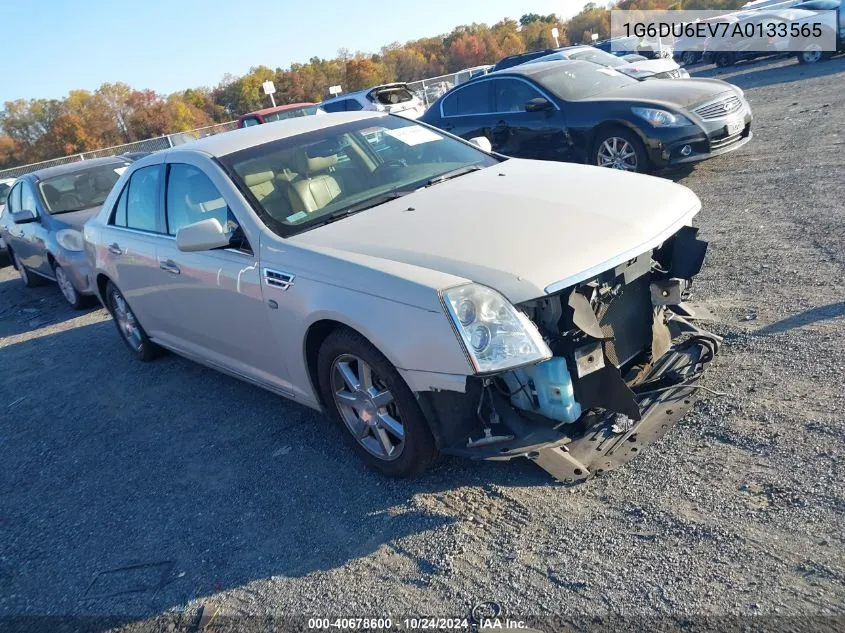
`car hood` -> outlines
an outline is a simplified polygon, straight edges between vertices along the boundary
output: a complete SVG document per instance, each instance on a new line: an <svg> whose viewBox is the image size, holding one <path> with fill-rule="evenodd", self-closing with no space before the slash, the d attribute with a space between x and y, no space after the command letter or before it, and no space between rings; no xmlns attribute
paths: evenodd
<svg viewBox="0 0 845 633"><path fill-rule="evenodd" d="M585 101L602 101L613 100L640 101L664 104L678 108L688 108L715 98L724 93L736 91L734 87L727 83L719 80L693 78L682 81L670 79L653 79L648 81L629 84L603 93ZM639 66L642 62L637 62L631 65Z"/></svg>
<svg viewBox="0 0 845 633"><path fill-rule="evenodd" d="M702 205L692 191L668 180L596 167L540 161L509 159L501 164L426 188L401 198L290 238L295 243L341 257L348 252L426 268L480 283L499 290L514 303L532 299L582 281L653 248L691 221Z"/></svg>
<svg viewBox="0 0 845 633"><path fill-rule="evenodd" d="M678 69L679 65L671 59L660 58L658 59L646 60L633 62L614 68L618 71L635 77L639 77L667 72Z"/></svg>
<svg viewBox="0 0 845 633"><path fill-rule="evenodd" d="M51 219L58 228L72 228L81 231L84 224L101 210L103 206L98 206L76 211L68 212L51 215Z"/></svg>

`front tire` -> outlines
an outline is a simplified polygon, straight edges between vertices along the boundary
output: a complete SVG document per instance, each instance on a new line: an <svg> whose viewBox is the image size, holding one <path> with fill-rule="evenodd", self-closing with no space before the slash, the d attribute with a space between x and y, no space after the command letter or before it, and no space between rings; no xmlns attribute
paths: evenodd
<svg viewBox="0 0 845 633"><path fill-rule="evenodd" d="M132 311L122 294L112 282L108 282L106 290L106 301L108 309L112 316L121 338L137 359L146 362L153 360L158 354L159 350L158 346L151 342Z"/></svg>
<svg viewBox="0 0 845 633"><path fill-rule="evenodd" d="M438 453L435 441L415 396L394 367L371 343L358 334L348 329L340 329L330 334L323 343L318 353L317 365L320 391L326 408L344 429L345 436L353 448L370 467L380 473L392 477L412 477L420 475L436 460Z"/></svg>
<svg viewBox="0 0 845 633"><path fill-rule="evenodd" d="M615 127L600 132L593 147L592 156L592 164L603 167L639 173L647 173L651 167L650 162L643 143L634 132L620 127Z"/></svg>
<svg viewBox="0 0 845 633"><path fill-rule="evenodd" d="M817 44L810 44L797 54L797 59L800 64L814 64L824 60L828 59L832 56L831 52L822 51L821 47Z"/></svg>
<svg viewBox="0 0 845 633"><path fill-rule="evenodd" d="M73 285L65 270L58 264L54 262L53 267L54 274L58 286L69 305L76 310L80 310L84 308L88 305L88 298L80 294Z"/></svg>

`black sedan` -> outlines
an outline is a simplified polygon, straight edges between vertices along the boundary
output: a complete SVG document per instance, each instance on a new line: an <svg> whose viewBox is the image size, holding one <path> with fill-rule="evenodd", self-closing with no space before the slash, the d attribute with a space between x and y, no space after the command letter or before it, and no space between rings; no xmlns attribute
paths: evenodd
<svg viewBox="0 0 845 633"><path fill-rule="evenodd" d="M737 149L750 140L752 114L740 88L721 81L706 79L669 80L659 79L643 82L585 61L568 60L528 64L483 76L452 89L432 105L420 120L467 139L486 136L496 153L523 158L580 162L637 172L705 159Z"/></svg>

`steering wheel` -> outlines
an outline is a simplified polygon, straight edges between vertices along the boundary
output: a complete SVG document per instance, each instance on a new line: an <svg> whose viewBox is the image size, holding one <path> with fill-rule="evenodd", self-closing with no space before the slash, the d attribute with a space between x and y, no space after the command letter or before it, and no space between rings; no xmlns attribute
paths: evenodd
<svg viewBox="0 0 845 633"><path fill-rule="evenodd" d="M373 177L379 178L390 169L405 168L408 166L406 161L402 159L391 159L383 162L382 164L378 165L372 173Z"/></svg>

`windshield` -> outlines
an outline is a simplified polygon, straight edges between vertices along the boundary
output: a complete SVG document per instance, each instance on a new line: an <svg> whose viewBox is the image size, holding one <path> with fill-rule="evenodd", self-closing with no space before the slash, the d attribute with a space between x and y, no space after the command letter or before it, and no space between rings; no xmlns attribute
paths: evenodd
<svg viewBox="0 0 845 633"><path fill-rule="evenodd" d="M265 123L310 115L316 114L318 107L317 105L289 109L268 114L263 117ZM245 122L245 126L250 124Z"/></svg>
<svg viewBox="0 0 845 633"><path fill-rule="evenodd" d="M568 58L572 59L592 62L603 66L615 68L616 67L626 65L627 62L611 54L596 48L591 47L580 50L576 50L568 54Z"/></svg>
<svg viewBox="0 0 845 633"><path fill-rule="evenodd" d="M532 78L555 95L564 100L575 100L587 98L622 87L639 83L637 80L612 69L591 64L574 62L534 74Z"/></svg>
<svg viewBox="0 0 845 633"><path fill-rule="evenodd" d="M282 236L290 236L370 205L375 205L425 186L438 186L432 182L440 176L457 177L472 170L497 164L498 160L472 146L401 117L386 116L342 124L260 145L223 157L221 161L242 190L249 192L254 207L267 226Z"/></svg>
<svg viewBox="0 0 845 633"><path fill-rule="evenodd" d="M101 205L129 163L113 163L106 165L83 169L41 181L38 186L47 212L54 215L61 213L85 209Z"/></svg>

